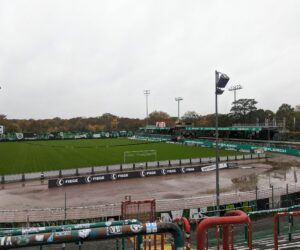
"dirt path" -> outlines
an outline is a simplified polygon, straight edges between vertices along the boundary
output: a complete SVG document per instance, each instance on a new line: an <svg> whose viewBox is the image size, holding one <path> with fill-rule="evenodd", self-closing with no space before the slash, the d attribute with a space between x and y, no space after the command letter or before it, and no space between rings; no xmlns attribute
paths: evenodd
<svg viewBox="0 0 300 250"><path fill-rule="evenodd" d="M215 172L208 172L206 173L199 173L143 178L114 181L67 187L48 189L47 180L43 185L39 181L27 182L23 185L20 183L7 184L0 191L0 210L19 209L47 208L64 207L65 192L66 193L68 206L85 206L106 204L119 203L124 200L124 195L131 195L133 200L141 200L153 198L158 199L183 198L209 195L215 192ZM226 169L220 171L220 182L221 192L231 192L241 188L245 189L244 185L246 179L266 173L278 168L282 169L286 166L300 166L300 157L275 156L267 161L261 160L240 162L240 168L236 169ZM253 184L255 186L257 181L254 177L254 182L249 186L249 190L253 190Z"/></svg>

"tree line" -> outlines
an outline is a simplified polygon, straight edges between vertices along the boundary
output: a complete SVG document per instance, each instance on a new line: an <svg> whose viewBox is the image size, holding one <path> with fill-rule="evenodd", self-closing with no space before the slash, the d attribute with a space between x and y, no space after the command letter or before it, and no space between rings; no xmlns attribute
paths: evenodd
<svg viewBox="0 0 300 250"><path fill-rule="evenodd" d="M6 132L29 132L33 133L54 132L67 132L90 131L88 132L121 130L132 131L136 131L137 129L146 125L154 125L158 122L165 122L168 127L173 127L179 122L177 117L173 117L163 111L152 111L147 119L119 117L113 114L107 113L97 117L77 117L69 119L64 119L57 117L50 119L9 119L4 115L0 115L0 125L4 125ZM269 124L279 123L284 123L287 129L291 131L300 131L300 105L296 106L295 108L288 104L282 104L275 113L271 110L257 109L257 102L253 99L240 99L232 103L231 111L227 114L219 114L219 125L224 127L236 124ZM187 111L181 118L180 122L183 124L188 124L201 127L215 127L215 114L201 115L195 111Z"/></svg>

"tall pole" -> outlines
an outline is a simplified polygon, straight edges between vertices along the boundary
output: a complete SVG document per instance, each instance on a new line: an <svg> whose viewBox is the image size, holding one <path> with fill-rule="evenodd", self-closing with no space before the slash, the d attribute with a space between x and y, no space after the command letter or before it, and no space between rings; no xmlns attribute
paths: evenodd
<svg viewBox="0 0 300 250"><path fill-rule="evenodd" d="M216 70L215 72L215 122L216 132L215 130L216 136L216 175L216 195L217 215L220 215L220 211L219 213L220 207L220 203L219 178L219 158L218 139L218 102L217 95L218 97L217 88L217 83L219 79L219 74Z"/></svg>
<svg viewBox="0 0 300 250"><path fill-rule="evenodd" d="M230 86L229 91L234 91L234 107L236 107L236 91L241 90L243 87L240 85L235 85L231 87Z"/></svg>
<svg viewBox="0 0 300 250"><path fill-rule="evenodd" d="M64 219L64 221L65 219L64 224L66 224L67 214L67 196L65 191L65 201L64 199L65 203L64 206L65 204L64 208L65 212Z"/></svg>
<svg viewBox="0 0 300 250"><path fill-rule="evenodd" d="M216 126L215 130L216 142L215 141L216 147L216 158L215 162L216 168L216 200L217 210L217 214L220 215L220 199L219 180L219 155L218 136L219 138L218 129L218 95L220 95L224 92L223 88L224 89L230 78L225 74L215 71L215 118Z"/></svg>
<svg viewBox="0 0 300 250"><path fill-rule="evenodd" d="M178 122L180 119L180 101L184 100L183 99L182 97L176 97L175 100L176 101L178 102Z"/></svg>
<svg viewBox="0 0 300 250"><path fill-rule="evenodd" d="M146 98L146 127L148 124L148 97L150 94L150 90L144 90L144 94Z"/></svg>

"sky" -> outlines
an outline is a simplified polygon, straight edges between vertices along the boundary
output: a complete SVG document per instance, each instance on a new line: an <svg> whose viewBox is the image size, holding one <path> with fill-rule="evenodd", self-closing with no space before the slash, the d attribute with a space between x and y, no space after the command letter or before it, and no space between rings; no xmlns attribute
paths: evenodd
<svg viewBox="0 0 300 250"><path fill-rule="evenodd" d="M146 117L146 99L143 93L145 89L150 90L149 102L149 113L155 110L165 111L172 116L177 116L177 103L174 97L183 97L180 106L180 116L189 111L195 111L202 115L214 113L215 107L215 70L226 73L230 80L223 95L218 98L220 113L229 113L234 97L233 93L227 89L239 83L244 88L237 92L237 98L253 98L258 102L257 107L274 111L284 102L294 106L300 103L300 0L294 0L171 0L153 0L149 1L133 0L25 0L0 0L0 114L6 114L7 118L30 119L85 117L94 117L108 112L121 117L140 118Z"/></svg>

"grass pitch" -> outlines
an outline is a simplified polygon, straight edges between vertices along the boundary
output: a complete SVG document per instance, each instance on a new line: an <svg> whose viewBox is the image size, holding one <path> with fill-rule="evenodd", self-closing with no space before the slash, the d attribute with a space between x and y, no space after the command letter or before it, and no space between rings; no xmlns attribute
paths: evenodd
<svg viewBox="0 0 300 250"><path fill-rule="evenodd" d="M210 148L193 147L181 145L162 143L150 143L122 138L123 139L95 139L51 141L10 142L4 142L0 143L0 175L33 172L73 168L110 165L124 163L124 151L157 150L157 160L169 160L206 157L213 157L215 154L215 150ZM142 156L128 159L132 162L142 162L155 160L153 156L140 157ZM220 150L220 156L237 154L234 152Z"/></svg>

